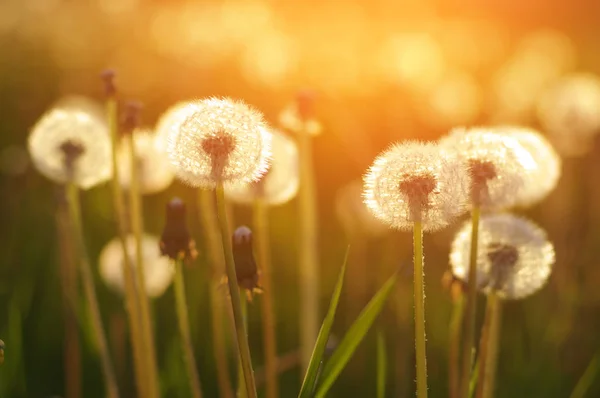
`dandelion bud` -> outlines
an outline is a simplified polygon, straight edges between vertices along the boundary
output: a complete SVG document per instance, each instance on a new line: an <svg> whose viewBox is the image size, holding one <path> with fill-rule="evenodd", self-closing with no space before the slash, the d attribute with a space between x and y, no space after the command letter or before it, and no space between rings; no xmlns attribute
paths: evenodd
<svg viewBox="0 0 600 398"><path fill-rule="evenodd" d="M238 285L247 291L249 300L251 300L252 294L261 291L259 284L259 274L256 263L254 258L252 240L252 233L250 229L244 225L236 229L232 237L232 245L236 271Z"/></svg>
<svg viewBox="0 0 600 398"><path fill-rule="evenodd" d="M510 214L496 214L482 217L480 221L477 264L477 286L484 292L496 291L501 297L508 299L521 299L534 293L544 285L551 273L555 258L553 245L548 241L545 232L530 221ZM466 222L455 236L452 246L450 260L454 276L468 283L469 262L471 239L471 222Z"/></svg>
<svg viewBox="0 0 600 398"><path fill-rule="evenodd" d="M88 112L71 104L54 108L45 114L34 126L28 140L28 148L34 164L41 174L58 183L72 182L82 189L88 189L107 180L112 177L111 150L111 143L107 125L103 119L92 112Z"/></svg>
<svg viewBox="0 0 600 398"><path fill-rule="evenodd" d="M140 117L143 106L141 102L135 101L130 101L125 104L125 109L122 118L121 124L123 133L129 134L133 132L140 124Z"/></svg>
<svg viewBox="0 0 600 398"><path fill-rule="evenodd" d="M152 194L165 190L171 183L174 177L165 149L161 142L156 135L147 130L138 130L133 133L133 141L135 150L140 192L143 194ZM128 189L131 184L131 162L130 145L128 140L122 140L119 145L117 153L117 158L119 165L119 181L122 187Z"/></svg>
<svg viewBox="0 0 600 398"><path fill-rule="evenodd" d="M161 255L159 245L159 241L157 237L146 234L142 236L142 253L145 283L145 290L149 297L155 298L161 296L172 282L174 268L172 267L168 258ZM101 277L106 285L121 295L124 291L123 267L125 263L120 239L116 238L108 243L101 251L99 259L99 272ZM130 257L129 263L133 267L137 267L135 254L136 248L135 235L128 235L126 238L127 251Z"/></svg>
<svg viewBox="0 0 600 398"><path fill-rule="evenodd" d="M169 130L167 141L167 150L171 163L176 169L176 175L193 186L212 187L222 183L245 184L258 180L267 170L270 156L270 142L262 115L244 103L227 99L211 98L195 103L190 112L183 112L174 122L177 126ZM186 119L181 121L184 115Z"/></svg>
<svg viewBox="0 0 600 398"><path fill-rule="evenodd" d="M174 260L183 259L184 261L191 262L196 258L197 254L194 241L191 237L188 230L186 222L186 207L182 200L178 198L174 198L166 205L166 217L165 226L162 233L160 245L161 253Z"/></svg>
<svg viewBox="0 0 600 398"><path fill-rule="evenodd" d="M452 220L464 212L466 200L465 189L467 182L466 175L455 158L439 150L438 146L430 143L409 142L404 144L396 144L378 156L364 178L364 197L366 205L374 215L396 229L411 229L414 222L422 222L424 231L433 231L444 227Z"/></svg>
<svg viewBox="0 0 600 398"><path fill-rule="evenodd" d="M287 202L297 195L299 184L299 169L298 150L295 142L284 134L274 131L271 133L266 133L271 135L272 147L272 157L269 169L260 180L247 185L233 184L225 184L225 193L230 200L237 203L247 204L251 203L257 197L261 196L268 205L279 205Z"/></svg>
<svg viewBox="0 0 600 398"><path fill-rule="evenodd" d="M100 75L104 85L105 95L108 97L112 97L116 95L116 87L114 81L116 73L113 69L105 69Z"/></svg>

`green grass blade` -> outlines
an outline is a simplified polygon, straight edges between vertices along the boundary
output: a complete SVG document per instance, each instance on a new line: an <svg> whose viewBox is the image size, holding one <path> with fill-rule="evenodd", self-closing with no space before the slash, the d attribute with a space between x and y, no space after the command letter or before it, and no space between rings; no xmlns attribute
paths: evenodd
<svg viewBox="0 0 600 398"><path fill-rule="evenodd" d="M334 320L342 289L348 256L349 249L347 249L344 260L331 300L327 314L321 326L310 361L307 368L300 392L298 398L308 398L312 396L326 346Z"/></svg>
<svg viewBox="0 0 600 398"><path fill-rule="evenodd" d="M575 388L571 394L569 398L584 398L592 385L596 376L598 375L600 368L600 352L593 357L588 366L579 380Z"/></svg>
<svg viewBox="0 0 600 398"><path fill-rule="evenodd" d="M321 398L325 397L327 393L347 363L381 311L394 286L397 279L397 275L393 275L375 295L363 310L356 320L349 329L330 359L326 363L321 376L322 382L319 384L316 397Z"/></svg>
<svg viewBox="0 0 600 398"><path fill-rule="evenodd" d="M386 379L387 369L387 358L386 345L384 333L380 330L377 336L377 398L384 398L385 396Z"/></svg>

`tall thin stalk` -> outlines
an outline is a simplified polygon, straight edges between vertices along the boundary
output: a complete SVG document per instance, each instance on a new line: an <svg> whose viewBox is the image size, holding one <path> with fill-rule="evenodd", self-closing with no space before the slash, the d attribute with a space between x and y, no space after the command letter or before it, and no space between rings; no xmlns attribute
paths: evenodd
<svg viewBox="0 0 600 398"><path fill-rule="evenodd" d="M473 351L475 332L477 301L477 275L476 271L477 267L477 254L479 229L480 211L480 207L473 207L471 216L472 226L470 256L469 262L468 285L468 293L466 305L464 329L463 349L462 354L461 383L460 398L468 398L470 377L472 369L473 359Z"/></svg>
<svg viewBox="0 0 600 398"><path fill-rule="evenodd" d="M476 392L476 398L492 398L495 386L495 377L497 365L498 348L499 334L501 321L502 301L494 291L488 293L485 317L480 345L480 358L479 375Z"/></svg>
<svg viewBox="0 0 600 398"><path fill-rule="evenodd" d="M413 230L414 260L414 299L415 321L416 370L417 378L417 398L427 398L428 393L427 388L426 340L425 329L424 298L425 300L424 284L423 249L423 237L422 222L415 220Z"/></svg>
<svg viewBox="0 0 600 398"><path fill-rule="evenodd" d="M229 317L224 317L225 312L223 296L222 292L219 288L220 282L220 275L222 275L225 267L224 262L223 251L221 247L219 227L218 219L215 213L214 191L205 189L198 189L198 203L200 211L200 220L204 236L206 240L206 248L212 272L210 291L210 297L212 309L211 313L212 319L211 319L213 343L212 345L217 371L217 378L219 389L220 397L225 398L233 398L234 394L231 385L227 358L226 339L229 330L223 326Z"/></svg>
<svg viewBox="0 0 600 398"><path fill-rule="evenodd" d="M225 257L226 270L230 294L237 339L239 354L241 360L246 388L249 398L257 398L256 386L254 378L247 333L244 323L239 290L237 283L237 279L230 232L227 220L224 190L221 183L216 188L217 211L221 232L222 243Z"/></svg>
<svg viewBox="0 0 600 398"><path fill-rule="evenodd" d="M183 261L180 259L174 260L175 272L174 284L176 307L180 336L182 341L182 345L187 373L190 384L191 393L194 398L201 398L202 396L200 381L197 372L197 368L192 345L186 300L185 287L183 275Z"/></svg>
<svg viewBox="0 0 600 398"><path fill-rule="evenodd" d="M464 296L462 293L459 297L454 298L452 314L449 329L449 360L448 364L449 372L449 394L450 398L459 398L460 380L460 356L460 345L463 319L465 303Z"/></svg>
<svg viewBox="0 0 600 398"><path fill-rule="evenodd" d="M269 239L268 216L268 209L263 198L259 196L254 200L254 213L253 211L256 250L258 266L261 272L261 281L263 289L263 293L261 299L262 311L263 342L265 354L266 398L277 398L278 394L277 353L275 322L275 316L273 306L273 288L271 276L272 271Z"/></svg>
<svg viewBox="0 0 600 398"><path fill-rule="evenodd" d="M109 398L119 398L119 393L116 378L112 362L110 357L106 335L104 330L94 284L92 271L86 246L83 237L83 231L78 188L72 184L67 185L67 199L72 231L72 240L75 242L76 250L80 264L80 271L85 295L91 317L92 326L94 331L101 362L101 366L105 382L106 393Z"/></svg>
<svg viewBox="0 0 600 398"><path fill-rule="evenodd" d="M237 398L247 398L248 394L247 393L246 386L244 380L243 365L240 357L238 360L238 371L237 375L238 377L238 381ZM240 289L241 302L241 306L244 323L244 326L247 330L248 324L248 315L247 300L242 289Z"/></svg>
<svg viewBox="0 0 600 398"><path fill-rule="evenodd" d="M146 292L146 281L144 267L144 260L142 244L143 224L142 207L139 183L138 157L136 153L134 138L132 133L127 135L130 153L130 170L131 170L129 195L132 230L134 234L135 242L136 273L137 281L136 289L140 312L141 328L141 332L143 339L143 353L144 357L143 362L146 367L148 386L148 398L159 398L158 381L159 382L156 358L156 354L148 296Z"/></svg>

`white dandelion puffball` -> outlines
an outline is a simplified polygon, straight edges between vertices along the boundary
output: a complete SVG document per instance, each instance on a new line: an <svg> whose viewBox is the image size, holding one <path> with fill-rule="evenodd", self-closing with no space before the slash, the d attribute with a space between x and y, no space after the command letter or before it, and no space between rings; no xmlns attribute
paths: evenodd
<svg viewBox="0 0 600 398"><path fill-rule="evenodd" d="M267 171L270 158L270 139L262 114L242 102L229 99L211 98L194 103L193 112L185 113L186 118L181 122L176 122L178 128L172 128L167 137L167 151L171 163L176 170L176 176L192 186L211 188L222 183L246 184L257 180Z"/></svg>
<svg viewBox="0 0 600 398"><path fill-rule="evenodd" d="M408 142L393 145L378 156L364 177L364 198L367 206L375 216L394 228L402 230L412 229L414 222L421 221L424 231L432 231L445 227L456 217L464 212L467 196L468 178L460 164L453 155L442 152L435 143Z"/></svg>
<svg viewBox="0 0 600 398"><path fill-rule="evenodd" d="M342 226L348 235L352 236L357 234L375 237L381 236L385 234L389 231L388 225L373 215L364 202L362 194L363 188L363 183L359 179L346 185L337 192L335 202L335 208L336 214Z"/></svg>
<svg viewBox="0 0 600 398"><path fill-rule="evenodd" d="M516 206L527 207L532 206L543 199L556 188L561 174L562 163L561 158L549 141L542 135L538 132L530 128L514 126L500 126L493 129L498 133L506 135L517 140L522 147L529 152L534 162L534 166L528 173L527 183L523 187L517 195Z"/></svg>
<svg viewBox="0 0 600 398"><path fill-rule="evenodd" d="M136 158L139 186L141 194L152 194L165 190L173 181L174 175L164 147L161 140L149 130L136 130L133 134L133 139ZM121 140L117 154L117 158L119 165L119 181L122 187L128 189L131 184L131 158L129 140Z"/></svg>
<svg viewBox="0 0 600 398"><path fill-rule="evenodd" d="M543 287L551 273L555 258L554 246L547 240L545 232L529 220L505 213L484 216L480 219L479 230L477 266L477 284L479 289L485 292L496 291L503 299L522 299L534 293ZM451 246L450 262L454 275L467 283L468 279L472 223L468 220L457 233Z"/></svg>
<svg viewBox="0 0 600 398"><path fill-rule="evenodd" d="M491 128L474 128L468 129L458 128L451 131L450 134L440 140L440 144L445 151L454 152L456 156L460 158L470 177L470 185L471 205L479 207L485 210L507 208L516 204L520 194L530 179L531 173L535 169L536 165L530 153L522 147L516 139L505 135L496 134Z"/></svg>
<svg viewBox="0 0 600 398"><path fill-rule="evenodd" d="M270 205L279 205L287 202L296 196L299 186L299 160L298 149L295 141L283 134L272 130L269 134L271 135L271 151L272 153L271 164L266 174L258 181L248 184L243 185L234 183L232 184L227 183L224 187L226 196L234 203L249 204L259 195L263 197L266 203Z"/></svg>
<svg viewBox="0 0 600 398"><path fill-rule="evenodd" d="M54 108L43 115L33 128L28 139L28 149L34 164L41 174L58 183L72 182L82 189L88 189L112 178L112 149L109 131L106 121L97 115L71 106Z"/></svg>
<svg viewBox="0 0 600 398"><path fill-rule="evenodd" d="M146 293L150 297L155 298L161 296L172 282L174 269L168 257L160 255L159 238L145 234L142 237L142 250ZM101 251L99 259L99 272L102 279L110 288L119 293L124 293L124 282L123 267L125 263L121 244L119 238L115 238L108 243ZM135 255L135 235L128 235L126 239L126 244L131 266L136 266Z"/></svg>

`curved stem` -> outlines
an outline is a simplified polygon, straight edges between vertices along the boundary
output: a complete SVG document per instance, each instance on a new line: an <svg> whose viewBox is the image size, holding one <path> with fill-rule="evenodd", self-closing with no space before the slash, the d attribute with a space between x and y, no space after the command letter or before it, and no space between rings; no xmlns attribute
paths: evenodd
<svg viewBox="0 0 600 398"><path fill-rule="evenodd" d="M194 398L201 398L202 396L200 381L197 372L197 368L192 345L188 316L188 310L186 302L185 287L183 275L183 266L181 258L174 261L175 270L174 281L176 308L179 329L182 345L187 373L190 384L191 393Z"/></svg>
<svg viewBox="0 0 600 398"><path fill-rule="evenodd" d="M417 398L427 398L428 393L427 388L426 340L425 329L424 299L425 301L424 282L423 251L423 238L422 223L419 221L415 221L413 229L414 259L414 298L415 320L415 335L416 357L417 393Z"/></svg>
<svg viewBox="0 0 600 398"><path fill-rule="evenodd" d="M495 385L495 377L497 364L498 348L499 332L500 328L502 303L501 300L496 293L492 292L487 296L487 301L485 317L480 345L480 357L479 378L476 391L476 398L492 398Z"/></svg>
<svg viewBox="0 0 600 398"><path fill-rule="evenodd" d="M470 378L473 361L473 351L475 332L477 289L477 255L479 228L480 212L480 208L474 206L471 217L472 225L471 242L468 277L468 294L467 298L464 328L464 335L462 355L461 382L460 386L461 390L460 398L468 398Z"/></svg>
<svg viewBox="0 0 600 398"><path fill-rule="evenodd" d="M276 339L275 318L273 306L273 287L271 277L271 261L269 240L268 215L268 209L263 198L257 197L254 202L254 227L258 267L261 273L260 278L263 289L263 293L261 297L262 311L263 341L265 357L266 398L277 398L278 392L277 357Z"/></svg>
<svg viewBox="0 0 600 398"><path fill-rule="evenodd" d="M69 184L67 188L67 193L69 213L72 225L72 239L75 241L77 254L80 262L80 271L85 295L91 317L92 326L94 330L100 357L102 370L104 377L107 396L111 398L119 398L119 393L116 378L109 352L107 340L102 321L99 307L91 268L86 246L83 237L83 231L81 217L79 197L79 190L75 185Z"/></svg>
<svg viewBox="0 0 600 398"><path fill-rule="evenodd" d="M137 287L137 299L139 303L143 352L144 356L143 362L146 367L148 386L148 398L159 398L157 382L159 381L156 360L156 353L150 312L149 301L146 291L146 281L144 269L144 260L142 244L143 225L141 197L139 188L138 161L133 133L127 135L130 153L130 167L131 171L129 196L130 202L131 222L135 240L135 248Z"/></svg>
<svg viewBox="0 0 600 398"><path fill-rule="evenodd" d="M223 185L218 185L216 189L216 195L218 215L221 232L222 242L225 258L226 271L231 298L231 302L236 332L239 353L243 369L244 378L248 395L249 398L257 398L256 388L252 366L249 346L246 329L244 324L239 291L237 284L237 279L232 247L231 236L227 220L225 199Z"/></svg>

